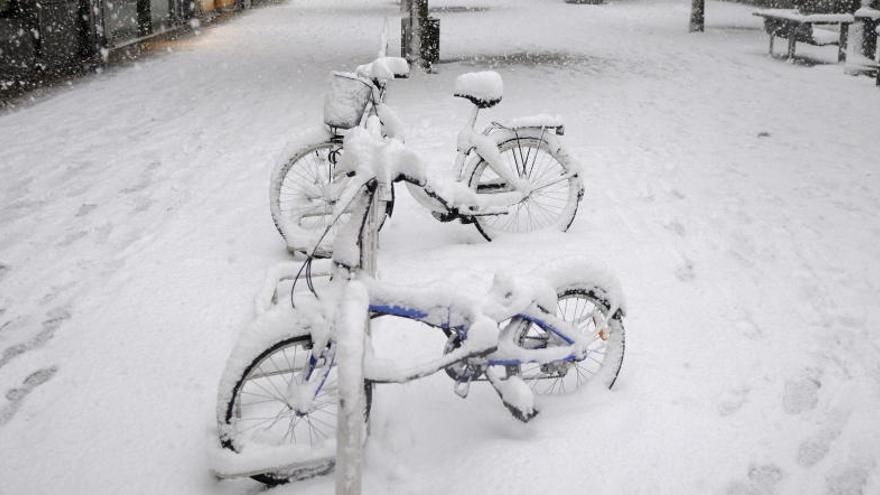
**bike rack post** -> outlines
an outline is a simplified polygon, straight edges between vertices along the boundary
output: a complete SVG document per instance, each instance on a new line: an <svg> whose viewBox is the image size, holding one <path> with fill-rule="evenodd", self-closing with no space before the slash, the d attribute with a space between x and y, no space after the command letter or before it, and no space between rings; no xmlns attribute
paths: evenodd
<svg viewBox="0 0 880 495"><path fill-rule="evenodd" d="M368 314L362 327L363 331L361 336L339 335L339 389L340 399L337 427L338 434L337 438L336 495L360 495L362 483L363 449L365 428L362 417L365 402L363 382L363 364L364 350L370 329L370 320ZM363 271L374 277L377 272L378 230L381 223L380 208L384 211L384 201L390 193L381 184L373 196L370 212L362 241L363 257ZM345 368L355 365L361 368L358 373ZM359 376L358 380L346 381L343 376ZM351 330L346 324L337 330L344 333ZM345 308L349 305L343 300L340 307Z"/></svg>

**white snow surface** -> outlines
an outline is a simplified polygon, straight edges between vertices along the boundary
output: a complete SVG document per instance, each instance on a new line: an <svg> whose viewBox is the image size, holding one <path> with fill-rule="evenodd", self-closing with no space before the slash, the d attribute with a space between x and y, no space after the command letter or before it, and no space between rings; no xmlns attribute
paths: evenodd
<svg viewBox="0 0 880 495"><path fill-rule="evenodd" d="M565 256L584 255L603 260L620 279L628 301L626 359L614 392L593 389L565 397L537 397L541 414L526 426L510 417L489 385L474 384L466 401L457 397L443 373L409 384L376 387L365 464L365 494L693 493L866 494L880 493L880 310L878 128L880 95L871 78L844 76L834 47L798 47L816 66L769 59L761 21L744 5L707 1L707 32L687 34L687 0L618 0L599 6L565 4L560 0L433 0L432 7L472 7L438 11L443 27L439 73L390 82L389 100L409 126L407 142L432 169L451 168L457 131L470 105L449 95L456 76L469 71L496 70L508 85L506 102L487 112L487 120L539 113L565 113L567 150L582 163L587 194L570 232L511 238L489 244L470 226L437 223L406 194L397 194L395 212L381 233L380 276L388 281L427 286L434 279L477 293L488 291L497 270L525 273ZM329 71L352 69L373 59L384 17L397 15L398 6L379 0L294 0L244 13L150 57L82 79L0 114L0 491L6 494L235 494L259 492L253 480L217 481L208 469L217 386L231 349L254 315L253 301L268 267L289 258L268 214L266 187L273 160L296 135L320 124ZM376 354L392 359L440 355L443 335L413 324L380 321L373 324ZM272 489L271 494L333 494L331 476Z"/></svg>
<svg viewBox="0 0 880 495"><path fill-rule="evenodd" d="M869 7L863 6L857 10L854 14L855 19L862 18L869 18L875 20L880 19L880 10L874 9Z"/></svg>
<svg viewBox="0 0 880 495"><path fill-rule="evenodd" d="M564 124L564 119L559 115L538 114L528 116L516 117L499 123L505 127L510 128L544 127L547 128L563 126Z"/></svg>

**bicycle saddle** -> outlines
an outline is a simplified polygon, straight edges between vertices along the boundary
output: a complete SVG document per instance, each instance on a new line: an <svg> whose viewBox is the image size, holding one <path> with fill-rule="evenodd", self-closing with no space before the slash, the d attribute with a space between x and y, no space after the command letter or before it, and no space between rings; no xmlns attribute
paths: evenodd
<svg viewBox="0 0 880 495"><path fill-rule="evenodd" d="M489 108L497 104L501 101L503 94L503 82L499 74L493 71L482 71L462 74L456 78L454 88L454 96L467 99L481 109Z"/></svg>

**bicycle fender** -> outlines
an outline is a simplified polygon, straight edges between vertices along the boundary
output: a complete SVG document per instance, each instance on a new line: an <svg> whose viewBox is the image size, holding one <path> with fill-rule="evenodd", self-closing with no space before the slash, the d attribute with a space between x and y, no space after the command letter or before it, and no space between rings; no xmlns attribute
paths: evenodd
<svg viewBox="0 0 880 495"><path fill-rule="evenodd" d="M562 148L562 144L552 129L537 127L532 127L510 128L500 127L494 123L485 129L482 134L493 140L497 146L501 146L502 143L519 138L531 138L544 141L552 152L559 152ZM480 162L481 157L475 147L468 150L468 157L463 167L459 177L465 180L469 179L472 175L476 167Z"/></svg>

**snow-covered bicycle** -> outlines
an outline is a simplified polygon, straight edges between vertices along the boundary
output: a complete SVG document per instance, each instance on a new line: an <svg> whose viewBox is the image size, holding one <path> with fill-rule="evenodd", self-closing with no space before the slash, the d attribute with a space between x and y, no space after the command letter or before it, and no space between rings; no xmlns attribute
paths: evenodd
<svg viewBox="0 0 880 495"><path fill-rule="evenodd" d="M567 230L574 220L584 189L577 165L564 149L558 137L565 132L559 117L541 116L521 118L508 122L493 122L480 133L475 129L480 110L493 107L502 100L503 84L499 74L488 71L463 74L456 79L454 94L473 103L471 112L457 139L457 153L453 174L437 174L430 177L431 189L409 187L411 194L439 220L472 223L488 241L506 233L522 233L548 229ZM330 92L325 100L325 126L292 142L274 169L270 183L270 210L276 226L292 252L305 252L320 235L325 239L315 254L329 258L334 233L323 234L333 219L334 208L350 180L339 172L337 164L344 153L343 133L373 123L389 136L402 138L401 124L393 109L384 102L388 83L392 78L405 76L410 68L403 59L384 57L358 68L355 73L334 73ZM382 214L390 214L394 205L391 198Z"/></svg>
<svg viewBox="0 0 880 495"><path fill-rule="evenodd" d="M488 294L469 294L460 288L445 290L427 282L403 286L380 282L368 273L380 217L386 206L393 181L402 181L421 188L427 184L424 170L416 157L395 140L380 140L359 128L345 138L346 153L338 166L354 173L334 209L334 221L349 218L335 238L333 260L289 262L274 269L257 301L257 315L233 350L221 380L216 411L220 442L213 459L213 470L221 477L249 476L268 485L329 473L337 463L337 425L364 434L375 383L404 383L444 370L454 381L454 391L465 398L472 382L485 381L492 385L509 411L524 422L536 416L535 394L570 392L590 382L612 387L621 368L624 351L623 298L615 277L579 259L556 263L526 277L497 274ZM442 331L448 340L441 356L406 366L380 359L371 352L369 319L404 318ZM324 285L318 284L315 263L326 263ZM339 452L361 451L360 436L357 441Z"/></svg>

